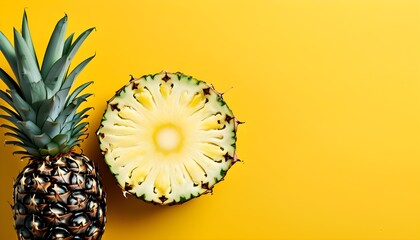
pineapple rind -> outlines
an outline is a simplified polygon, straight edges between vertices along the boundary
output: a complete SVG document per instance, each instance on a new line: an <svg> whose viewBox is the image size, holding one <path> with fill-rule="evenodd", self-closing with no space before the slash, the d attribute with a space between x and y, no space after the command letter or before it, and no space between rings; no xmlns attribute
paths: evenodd
<svg viewBox="0 0 420 240"><path fill-rule="evenodd" d="M139 79L133 79L114 96L109 102L98 133L101 148L105 156L105 160L113 173L118 183L125 191L145 200L151 202L164 205L184 202L192 198L211 191L214 185L221 180L232 165L236 162L235 145L236 119L232 112L224 102L221 94L215 91L213 87L204 82L183 74L162 72L154 75L146 75ZM155 127L166 124L171 124L182 129L184 140L181 152L167 154L156 151L152 138Z"/></svg>

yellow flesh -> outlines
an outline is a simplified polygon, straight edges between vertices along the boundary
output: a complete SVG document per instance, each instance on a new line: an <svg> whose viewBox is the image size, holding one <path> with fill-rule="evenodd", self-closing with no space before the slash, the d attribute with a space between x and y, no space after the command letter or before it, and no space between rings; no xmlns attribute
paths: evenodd
<svg viewBox="0 0 420 240"><path fill-rule="evenodd" d="M166 73L162 73L153 78L149 77L133 80L120 94L110 101L99 134L103 134L101 141L101 148L105 153L105 158L112 171L116 176L118 183L129 192L143 197L148 201L152 201L163 204L167 204L197 196L207 191L218 181L223 178L222 172L227 171L233 163L235 152L234 144L235 120L226 121L226 116L234 117L229 108L218 101L219 95L211 88L207 95L202 89L210 89L207 84L194 79L189 80L185 77L180 78L176 75L167 73L170 80L166 82L162 80ZM113 109L109 106L114 104L118 109ZM134 90L132 84L138 84ZM160 199L163 195L165 200Z"/></svg>

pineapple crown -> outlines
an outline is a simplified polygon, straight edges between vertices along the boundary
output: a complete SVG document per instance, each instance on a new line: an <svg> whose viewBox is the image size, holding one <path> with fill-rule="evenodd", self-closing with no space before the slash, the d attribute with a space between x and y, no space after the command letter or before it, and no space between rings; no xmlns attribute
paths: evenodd
<svg viewBox="0 0 420 240"><path fill-rule="evenodd" d="M74 33L65 38L65 34L68 20L66 15L58 21L48 43L41 67L39 64L29 29L26 11L23 12L22 29L21 34L14 28L14 47L0 30L0 49L14 74L15 80L0 67L0 78L8 87L7 91L0 90L0 96L10 107L0 106L4 113L0 117L9 121L11 125L5 123L1 126L9 130L5 135L15 137L14 141L6 141L7 144L17 145L24 149L15 153L37 158L41 158L69 152L83 141L82 137L86 135L87 122L81 121L87 117L86 113L92 108L86 108L77 112L78 106L93 94L80 94L84 89L90 85L92 81L83 84L69 92L77 76L94 57L95 55L86 59L79 64L70 72L70 65L76 53L84 41L95 28L91 28L85 31L73 41Z"/></svg>

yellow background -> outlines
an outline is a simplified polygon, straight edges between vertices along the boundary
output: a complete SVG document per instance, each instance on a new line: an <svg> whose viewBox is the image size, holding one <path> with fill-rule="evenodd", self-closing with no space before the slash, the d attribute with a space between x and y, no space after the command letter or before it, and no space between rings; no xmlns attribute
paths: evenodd
<svg viewBox="0 0 420 240"><path fill-rule="evenodd" d="M88 89L96 94L87 102L96 108L90 114L90 137L83 145L84 152L99 166L108 195L108 220L104 240L121 239L291 239L394 239L399 240L420 239L420 1L400 0L255 0L251 1L227 0L199 1L195 0L67 1L0 1L0 29L12 39L12 26L20 27L23 9L27 7L29 22L38 53L42 56L50 34L57 20L67 13L69 17L68 33L79 33L91 26L97 27L77 56L76 62L96 53L96 57L79 78L78 84L94 79L95 85ZM221 91L229 90L224 97L239 119L246 122L238 131L238 155L245 161L234 166L223 181L215 187L214 195L207 195L180 206L168 207L153 206L131 197L125 199L104 163L94 135L108 99L129 80L129 73L137 77L162 70L180 71L212 83ZM12 202L12 180L26 164L11 154L14 148L1 144L0 193L0 240L16 239L9 202ZM4 59L0 56L0 66L11 72Z"/></svg>

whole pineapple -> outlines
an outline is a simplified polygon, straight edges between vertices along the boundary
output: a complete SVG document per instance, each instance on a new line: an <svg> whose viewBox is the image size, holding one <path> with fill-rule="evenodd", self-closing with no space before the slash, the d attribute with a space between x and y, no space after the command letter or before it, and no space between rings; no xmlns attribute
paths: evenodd
<svg viewBox="0 0 420 240"><path fill-rule="evenodd" d="M89 107L77 112L78 107L92 94L80 94L91 82L85 83L70 91L75 79L94 56L87 58L70 72L69 67L75 54L93 29L88 29L73 41L73 34L65 38L67 16L63 17L57 24L49 41L41 67L36 56L28 27L27 16L24 12L21 33L14 29L14 48L2 32L0 32L0 49L8 62L15 76L15 80L2 69L0 69L0 77L8 87L8 91L0 91L0 96L10 107L0 106L5 113L1 117L11 122L2 126L10 131L5 134L16 139L5 143L20 146L24 150L15 152L29 159L29 163L17 177L14 184L14 218L18 239L100 239L104 231L106 206L105 201L105 193L102 187L99 174L96 170L94 164L85 156L76 152L75 148L81 143L86 134L87 122L83 122Z"/></svg>
<svg viewBox="0 0 420 240"><path fill-rule="evenodd" d="M170 205L182 203L206 193L212 192L214 185L223 179L230 168L238 160L236 152L236 133L239 122L224 100L223 95L215 90L212 85L181 73L170 73L165 71L157 74L147 75L137 79L133 79L116 94L108 103L98 134L101 148L108 166L125 193L133 194L146 201L162 205Z"/></svg>

